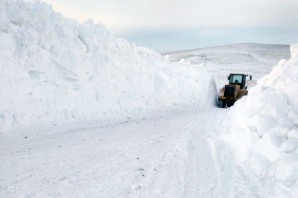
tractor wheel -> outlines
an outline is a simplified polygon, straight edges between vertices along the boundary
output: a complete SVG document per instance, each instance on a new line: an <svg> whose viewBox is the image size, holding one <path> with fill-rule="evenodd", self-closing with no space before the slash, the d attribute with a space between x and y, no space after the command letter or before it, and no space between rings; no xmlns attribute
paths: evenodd
<svg viewBox="0 0 298 198"><path fill-rule="evenodd" d="M221 100L219 100L218 103L218 107L221 108L225 108L226 104L227 103Z"/></svg>
<svg viewBox="0 0 298 198"><path fill-rule="evenodd" d="M223 104L222 108L226 108L227 102L224 102L223 100Z"/></svg>
<svg viewBox="0 0 298 198"><path fill-rule="evenodd" d="M232 103L227 103L227 106L230 107L234 105L234 102L230 102Z"/></svg>

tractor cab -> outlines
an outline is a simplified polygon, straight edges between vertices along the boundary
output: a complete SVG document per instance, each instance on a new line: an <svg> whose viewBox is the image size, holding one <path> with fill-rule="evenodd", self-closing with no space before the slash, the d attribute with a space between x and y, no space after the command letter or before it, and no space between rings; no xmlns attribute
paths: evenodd
<svg viewBox="0 0 298 198"><path fill-rule="evenodd" d="M230 85L239 85L240 87L240 89L246 89L246 79L249 75L250 77L250 79L251 81L252 77L251 75L241 74L231 74L228 76L229 84Z"/></svg>

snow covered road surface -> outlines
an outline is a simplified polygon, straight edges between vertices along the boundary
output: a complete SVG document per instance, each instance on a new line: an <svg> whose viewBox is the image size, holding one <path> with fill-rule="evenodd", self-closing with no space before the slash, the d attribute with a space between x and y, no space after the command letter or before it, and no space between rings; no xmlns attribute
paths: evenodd
<svg viewBox="0 0 298 198"><path fill-rule="evenodd" d="M52 198L69 197L73 198L124 197L213 197L217 198L242 197L269 197L267 192L281 183L271 185L270 180L264 191L259 183L264 181L263 172L257 172L257 179L248 164L236 165L236 152L240 147L230 148L217 138L225 129L223 119L229 109L218 109L203 102L215 97L214 85L223 86L229 72L242 72L253 74L255 80L269 72L279 59L289 57L289 46L250 44L242 44L184 52L167 56L185 64L169 63L166 58L148 49L138 47L122 39L115 38L102 26L89 21L83 24L79 24L54 12L51 6L36 2L7 1L1 9L4 16L0 22L0 58L0 82L1 86L0 103L0 197L9 198ZM297 158L295 147L297 123L293 122L292 138L281 147L282 151L293 151L293 156L282 161L278 173L287 191L288 181L294 185L298 181L291 178L291 172L295 173L297 165L295 160L290 171L284 172L283 166L287 168L287 161ZM181 109L159 116L153 112L174 109ZM291 69L292 80L297 81L296 69ZM138 120L134 118L148 113L155 114ZM117 124L110 124L112 119L127 120ZM244 131L240 128L232 131L237 135ZM260 97L267 90L260 86ZM292 81L279 81L289 85L293 86ZM278 106L284 110L283 105L273 105L273 109ZM93 124L89 120L101 120ZM268 171L268 176L272 179L272 172ZM229 119L234 121L235 112ZM288 117L292 119L295 114L291 113ZM277 197L291 197L286 194ZM195 107L189 111L185 107ZM240 107L239 112L246 114ZM277 93L280 97L280 91L276 88ZM257 116L263 111L256 111ZM37 128L36 124L44 125ZM27 125L29 129L22 130ZM265 166L269 163L260 163Z"/></svg>
<svg viewBox="0 0 298 198"><path fill-rule="evenodd" d="M233 162L233 156L228 149L220 142L216 140L216 136L220 129L220 123L228 110L211 107L204 110L191 110L183 112L173 112L165 116L153 118L145 118L120 124L108 126L87 126L73 130L65 126L60 126L48 131L36 131L28 135L20 133L13 133L3 134L0 143L1 178L0 183L0 197L50 197L54 198L63 197L84 197L88 198L97 197L181 197L234 197L238 195L242 197L259 197L256 188L250 189L249 181L243 178Z"/></svg>

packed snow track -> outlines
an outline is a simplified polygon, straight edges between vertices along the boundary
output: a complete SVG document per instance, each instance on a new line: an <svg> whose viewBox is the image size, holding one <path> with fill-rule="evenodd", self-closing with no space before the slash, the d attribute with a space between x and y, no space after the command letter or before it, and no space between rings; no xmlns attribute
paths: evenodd
<svg viewBox="0 0 298 198"><path fill-rule="evenodd" d="M240 197L258 197L258 187L254 186L254 191L250 190L249 180L243 176L244 174L236 168L230 150L217 140L216 136L220 128L222 119L228 110L211 107L204 110L190 110L182 112L172 112L165 116L128 121L120 124L104 126L85 125L85 127L59 126L52 130L31 132L29 137L26 133L11 133L3 134L0 143L1 148L0 187L0 197L50 197L54 198L63 197L79 197L84 198L107 197L167 197L171 198L180 197Z"/></svg>

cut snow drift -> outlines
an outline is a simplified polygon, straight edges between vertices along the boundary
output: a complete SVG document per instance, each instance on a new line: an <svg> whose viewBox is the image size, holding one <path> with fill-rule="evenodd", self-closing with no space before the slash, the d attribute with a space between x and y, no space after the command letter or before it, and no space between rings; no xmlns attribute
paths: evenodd
<svg viewBox="0 0 298 198"><path fill-rule="evenodd" d="M267 189L271 189L272 197L291 197L293 198L298 196L298 92L298 44L291 46L291 57L289 61L282 60L278 65L274 67L270 74L258 81L257 85L249 91L249 95L236 103L229 113L228 119L229 124L226 127L226 133L224 137L231 145L235 150L238 159L246 164L260 180Z"/></svg>
<svg viewBox="0 0 298 198"><path fill-rule="evenodd" d="M114 38L103 26L94 24L90 21L80 25L75 20L66 19L57 13L56 14L48 4L18 1L2 4L0 35L0 83L1 87L0 104L0 132L39 123L56 124L77 120L96 119L115 117L125 118L129 116L163 108L168 108L186 106L199 106L207 95L200 93L208 93L210 77L200 66L186 66L168 63L161 55L147 49L138 47L122 39Z"/></svg>

